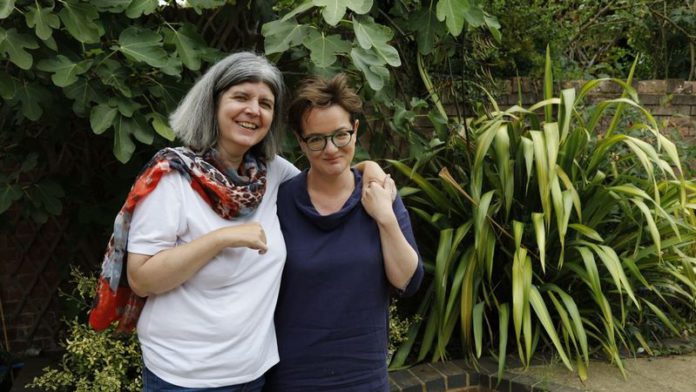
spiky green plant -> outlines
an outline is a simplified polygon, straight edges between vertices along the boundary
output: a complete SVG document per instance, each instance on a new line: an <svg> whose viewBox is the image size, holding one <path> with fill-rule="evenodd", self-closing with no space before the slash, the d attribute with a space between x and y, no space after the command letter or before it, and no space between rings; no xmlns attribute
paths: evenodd
<svg viewBox="0 0 696 392"><path fill-rule="evenodd" d="M392 362L392 367L402 366L413 349L418 346L417 360L447 358L452 337L458 334L465 350L473 360L487 350L499 358L499 372L503 372L507 351L516 351L524 365L541 349L554 351L569 370L577 367L580 378L586 378L589 357L600 350L624 372L620 352L642 346L648 350L651 336L678 335L686 317L696 315L696 263L694 243L696 236L696 185L683 177L677 147L661 133L653 116L641 106L631 82L613 79L590 81L578 91L568 88L554 98L549 55L543 101L526 108L515 106L502 111L492 99L490 113L464 121L449 120L454 130L411 168L402 162L391 161L412 182L401 190L413 212L435 229L431 244L420 244L433 278L421 305L424 321L414 327ZM591 104L585 102L586 95L601 82L616 82L623 90L622 96Z"/></svg>

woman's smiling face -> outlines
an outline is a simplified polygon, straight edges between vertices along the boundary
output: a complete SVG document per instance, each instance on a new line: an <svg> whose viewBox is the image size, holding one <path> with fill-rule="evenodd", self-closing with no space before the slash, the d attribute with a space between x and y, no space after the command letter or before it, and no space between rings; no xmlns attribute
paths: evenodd
<svg viewBox="0 0 696 392"><path fill-rule="evenodd" d="M242 156L252 147L260 142L267 135L273 120L275 98L269 86L262 82L246 82L232 86L222 93L218 99L217 118L219 133L217 142L223 153L231 154L235 156Z"/></svg>
<svg viewBox="0 0 696 392"><path fill-rule="evenodd" d="M338 147L328 139L324 148L319 151L313 151L309 149L307 143L301 140L300 145L310 164L312 169L315 173L327 176L337 176L349 170L355 153L355 146L357 135L358 121L351 122L350 114L340 106L332 105L328 107L316 107L311 109L304 115L302 123L303 137L332 135L340 131L352 131L351 140L345 145Z"/></svg>

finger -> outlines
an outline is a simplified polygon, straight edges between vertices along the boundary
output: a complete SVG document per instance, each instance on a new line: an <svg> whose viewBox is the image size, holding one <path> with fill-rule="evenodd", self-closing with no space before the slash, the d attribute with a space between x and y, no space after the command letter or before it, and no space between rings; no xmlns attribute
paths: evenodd
<svg viewBox="0 0 696 392"><path fill-rule="evenodd" d="M266 253L268 249L265 237L260 241L259 241L255 244L254 248L258 250L259 254L264 254Z"/></svg>
<svg viewBox="0 0 696 392"><path fill-rule="evenodd" d="M383 187L387 188L387 186L388 182L392 179L391 178L390 174L387 174L384 179L382 184L383 186Z"/></svg>

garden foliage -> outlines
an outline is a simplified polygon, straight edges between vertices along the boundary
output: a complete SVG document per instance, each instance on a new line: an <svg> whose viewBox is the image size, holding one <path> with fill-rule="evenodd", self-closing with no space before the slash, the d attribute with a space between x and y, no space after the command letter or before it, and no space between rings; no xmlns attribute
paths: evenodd
<svg viewBox="0 0 696 392"><path fill-rule="evenodd" d="M683 333L691 325L696 307L696 215L696 184L684 178L676 146L662 133L652 115L641 107L630 81L610 80L623 88L623 95L591 104L584 99L602 80L589 81L581 90L567 89L553 96L548 52L545 100L526 108L518 106L503 110L492 99L490 111L466 121L460 128L439 129L433 150L410 167L398 160L391 163L411 180L402 191L415 214L432 229L419 238L428 240L426 258L434 277L422 303L423 323L413 326L412 337L421 336L402 346L391 366L399 367L417 352L417 360L448 358L452 340L457 340L472 359L488 352L498 357L501 372L508 352L515 352L523 364L529 364L535 352L551 350L570 369L577 369L584 379L590 356L599 351L623 370L621 353L642 347L651 353L649 340Z"/></svg>
<svg viewBox="0 0 696 392"><path fill-rule="evenodd" d="M492 0L489 11L499 18L504 33L501 45L489 50L484 60L492 67L495 74L501 76L543 76L544 48L549 44L554 54L554 66L563 80L574 79L592 79L602 77L623 77L627 74L636 55L642 57L636 68L636 77L640 79L664 79L671 78L695 80L696 71L696 1L686 0L543 1L539 0Z"/></svg>
<svg viewBox="0 0 696 392"><path fill-rule="evenodd" d="M133 391L142 391L141 369L142 361L139 347L136 335L117 336L113 327L101 332L94 331L86 322L85 317L96 289L97 277L86 275L73 268L72 274L75 290L71 293L65 295L78 305L80 315L69 321L68 337L64 343L65 353L57 367L46 368L41 376L35 378L28 387L46 391L107 392Z"/></svg>
<svg viewBox="0 0 696 392"><path fill-rule="evenodd" d="M166 117L202 71L226 53L243 49L263 52L282 69L290 85L308 73L347 72L367 104L362 154L389 158L406 177L402 194L419 221L417 237L433 282L425 291L416 321L392 360L392 367L445 358L462 350L473 358L489 353L499 356L502 370L506 353L514 351L525 364L541 349L554 351L568 367L584 373L589 356L600 350L621 367L621 348L649 347L651 338L680 333L694 313L694 184L683 176L677 149L640 105L630 82L612 79L625 90L623 96L597 103L586 102L586 95L599 81L554 95L546 42L556 49L556 66L571 75L622 75L629 71L634 49L647 53L636 67L642 75L682 75L686 69L676 56L687 48L693 53L693 5L670 1L606 2L584 1L563 2L447 0L347 1L191 0L185 2L149 0L0 0L0 215L13 208L13 217L43 223L51 216L72 216L86 231L106 233L134 175L155 149L174 142ZM89 372L106 380L123 380L138 370L81 353L78 342L93 341L119 358L136 358L130 343L120 346L74 322L69 331L66 366L39 382L51 389L51 378L68 390L78 384L97 389L94 378L79 382ZM545 100L529 108L499 109L494 101L476 106L479 114L471 118L474 105L497 77L517 74L547 75ZM659 36L646 36L658 26Z"/></svg>

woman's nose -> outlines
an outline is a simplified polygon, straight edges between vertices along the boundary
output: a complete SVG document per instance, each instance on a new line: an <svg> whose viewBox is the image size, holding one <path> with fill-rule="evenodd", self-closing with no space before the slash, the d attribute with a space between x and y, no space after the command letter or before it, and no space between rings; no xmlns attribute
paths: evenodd
<svg viewBox="0 0 696 392"><path fill-rule="evenodd" d="M322 151L328 152L330 153L338 150L339 148L334 144L333 140L329 138L329 139L326 140L326 144L324 150Z"/></svg>
<svg viewBox="0 0 696 392"><path fill-rule="evenodd" d="M249 113L255 115L260 115L260 107L259 103L253 100L249 101L245 109L247 113Z"/></svg>

